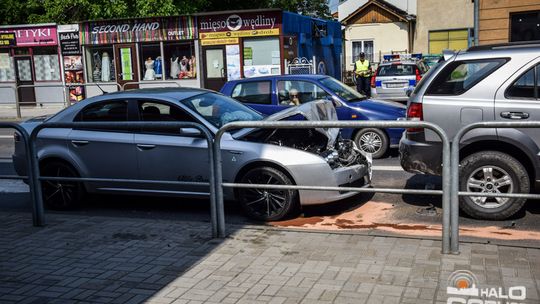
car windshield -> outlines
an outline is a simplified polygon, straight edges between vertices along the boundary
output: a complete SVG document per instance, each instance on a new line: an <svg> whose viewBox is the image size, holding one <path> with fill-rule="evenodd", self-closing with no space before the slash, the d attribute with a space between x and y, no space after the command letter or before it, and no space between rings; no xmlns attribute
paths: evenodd
<svg viewBox="0 0 540 304"><path fill-rule="evenodd" d="M238 102L231 98L213 93L209 92L186 99L181 100L182 103L203 117L215 127L219 128L230 122L237 121L255 121L262 120L263 116L257 112Z"/></svg>
<svg viewBox="0 0 540 304"><path fill-rule="evenodd" d="M408 76L415 75L415 65L403 64L393 64L389 65L382 65L380 66L378 71L377 72L377 76Z"/></svg>
<svg viewBox="0 0 540 304"><path fill-rule="evenodd" d="M343 99L348 102L363 100L367 97L359 93L355 90L339 81L331 77L326 77L328 78L321 79L320 82L329 89L337 95Z"/></svg>

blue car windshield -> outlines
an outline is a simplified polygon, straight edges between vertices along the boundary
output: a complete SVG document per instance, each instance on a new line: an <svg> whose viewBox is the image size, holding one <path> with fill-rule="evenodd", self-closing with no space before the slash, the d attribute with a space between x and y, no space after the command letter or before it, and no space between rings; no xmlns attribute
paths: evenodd
<svg viewBox="0 0 540 304"><path fill-rule="evenodd" d="M255 121L262 120L263 116L257 112L238 102L231 98L213 93L205 93L187 99L181 100L182 103L200 115L217 128L219 128L230 122L237 121Z"/></svg>
<svg viewBox="0 0 540 304"><path fill-rule="evenodd" d="M357 101L366 99L366 96L363 95L350 87L335 79L331 77L328 77L320 80L320 82L338 96L348 102Z"/></svg>

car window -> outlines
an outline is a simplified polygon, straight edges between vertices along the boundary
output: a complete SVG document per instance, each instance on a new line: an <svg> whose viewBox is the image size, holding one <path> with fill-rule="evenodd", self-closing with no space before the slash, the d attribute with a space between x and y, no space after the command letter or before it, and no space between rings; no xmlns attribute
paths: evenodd
<svg viewBox="0 0 540 304"><path fill-rule="evenodd" d="M128 105L127 101L123 100L117 100L113 101L102 102L90 105L83 109L77 116L76 120L84 122L109 122L128 121Z"/></svg>
<svg viewBox="0 0 540 304"><path fill-rule="evenodd" d="M328 77L320 80L321 83L329 90L348 102L358 101L366 99L366 97L357 91L348 86L332 77Z"/></svg>
<svg viewBox="0 0 540 304"><path fill-rule="evenodd" d="M279 101L280 105L294 106L305 103L315 100L320 99L325 99L329 98L329 94L326 93L321 87L314 83L306 81L289 80L285 81L279 81L277 85L278 87L278 91Z"/></svg>
<svg viewBox="0 0 540 304"><path fill-rule="evenodd" d="M540 70L537 67L533 67L526 72L522 75L510 86L506 92L506 98L538 98L538 79L534 80L539 76L535 75L535 70Z"/></svg>
<svg viewBox="0 0 540 304"><path fill-rule="evenodd" d="M151 100L137 100L140 121L167 122L197 122L192 116L183 109L177 106L163 102ZM141 131L145 133L172 134L179 134L179 130L176 128L163 128L145 128Z"/></svg>
<svg viewBox="0 0 540 304"><path fill-rule="evenodd" d="M486 60L456 61L449 64L439 73L426 91L426 95L459 95L464 93L473 87L483 79L491 74L508 61L505 59L488 59Z"/></svg>
<svg viewBox="0 0 540 304"><path fill-rule="evenodd" d="M234 89L231 96L237 100L244 103L263 104L271 104L271 81L255 81L251 82L245 82L237 84Z"/></svg>
<svg viewBox="0 0 540 304"><path fill-rule="evenodd" d="M384 65L380 66L377 72L377 76L408 76L415 75L415 70L416 66L411 64L393 64L389 65Z"/></svg>

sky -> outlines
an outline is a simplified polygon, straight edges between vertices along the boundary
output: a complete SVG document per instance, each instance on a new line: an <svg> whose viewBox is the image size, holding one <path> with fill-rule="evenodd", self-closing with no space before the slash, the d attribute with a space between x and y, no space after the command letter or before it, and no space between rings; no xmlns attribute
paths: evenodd
<svg viewBox="0 0 540 304"><path fill-rule="evenodd" d="M330 8L330 12L332 12L337 11L339 3L339 0L328 0L328 4Z"/></svg>

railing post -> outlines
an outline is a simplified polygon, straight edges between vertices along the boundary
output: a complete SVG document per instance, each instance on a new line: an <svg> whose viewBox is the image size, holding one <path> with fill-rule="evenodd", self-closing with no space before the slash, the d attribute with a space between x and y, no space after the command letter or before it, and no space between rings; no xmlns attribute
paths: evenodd
<svg viewBox="0 0 540 304"><path fill-rule="evenodd" d="M216 194L216 207L218 230L218 238L225 238L226 234L225 220L224 207L224 199L222 181L223 180L222 173L222 164L221 143L221 139L225 131L222 127L215 135L213 149L214 147L214 164L213 162L215 177L214 185L216 188L215 192Z"/></svg>
<svg viewBox="0 0 540 304"><path fill-rule="evenodd" d="M40 129L36 128L30 135L27 142L26 147L28 155L27 156L27 168L28 173L29 185L31 192L32 199L33 221L33 226L44 226L45 224L44 208L42 192L40 180L40 173L39 164L36 146L36 142L37 134Z"/></svg>
<svg viewBox="0 0 540 304"><path fill-rule="evenodd" d="M12 87L14 91L15 98L16 114L18 119L21 119L22 117L20 105L20 97L18 93L18 88L15 84L15 87Z"/></svg>

